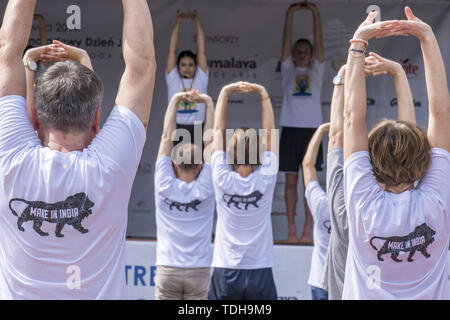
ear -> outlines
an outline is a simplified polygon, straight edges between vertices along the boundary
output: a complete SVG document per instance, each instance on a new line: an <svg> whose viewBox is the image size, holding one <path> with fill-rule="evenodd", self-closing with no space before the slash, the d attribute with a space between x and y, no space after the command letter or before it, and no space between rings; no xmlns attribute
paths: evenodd
<svg viewBox="0 0 450 320"><path fill-rule="evenodd" d="M101 110L101 106L99 106L96 113L95 117L92 123L92 127L91 128L95 136L100 130L100 122Z"/></svg>
<svg viewBox="0 0 450 320"><path fill-rule="evenodd" d="M35 131L38 131L39 129L39 123L37 117L37 113L34 102L33 101L31 109L32 115L32 124Z"/></svg>

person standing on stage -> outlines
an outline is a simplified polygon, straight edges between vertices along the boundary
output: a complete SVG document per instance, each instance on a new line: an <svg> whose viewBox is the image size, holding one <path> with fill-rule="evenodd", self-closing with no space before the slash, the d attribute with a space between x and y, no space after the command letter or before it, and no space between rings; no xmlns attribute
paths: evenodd
<svg viewBox="0 0 450 320"><path fill-rule="evenodd" d="M179 92L173 96L166 112L163 131L155 171L155 191L157 242L155 289L155 299L160 300L203 300L207 298L210 280L210 270L212 254L211 245L213 221L215 206L214 190L212 182L212 172L210 164L202 160L201 149L197 145L185 142L177 146L177 150L173 150L172 134L176 129L176 119L179 101L206 103L206 111L205 132L213 127L214 117L213 100L207 95L193 90L189 92ZM170 155L175 152L173 161ZM208 146L207 140L204 147Z"/></svg>
<svg viewBox="0 0 450 320"><path fill-rule="evenodd" d="M187 92L193 90L198 90L202 93L207 94L208 81L209 76L205 46L205 35L196 11L192 12L188 9L188 13L181 13L177 11L176 22L171 34L166 70L166 80L168 91L168 102L170 103L172 97L175 93L182 92ZM191 102L179 101L177 117L177 129L184 129L188 131L191 137L191 142L194 142L194 128L202 133L205 120L205 104ZM191 19L195 22L197 30L197 55L188 50L182 51L177 55L177 50L181 23L183 19ZM201 141L195 142L201 147ZM183 140L178 141L174 141L175 145Z"/></svg>
<svg viewBox="0 0 450 320"><path fill-rule="evenodd" d="M299 168L310 140L316 129L322 122L321 97L322 81L325 64L321 22L319 12L315 4L305 2L293 4L288 8L285 20L282 51L282 62L281 67L282 73L283 101L279 125L282 127L280 146L280 171L285 172L285 199L288 222L288 241L299 241L308 244L312 243L312 217L305 198L304 200L305 218L303 230L299 240L297 236L297 231L295 219L298 194L297 190L299 178ZM313 13L314 35L314 46L308 39L298 39L292 47L293 29L293 16L295 11L309 10ZM316 166L316 170L321 170L322 162L322 145L320 145Z"/></svg>
<svg viewBox="0 0 450 320"><path fill-rule="evenodd" d="M74 61L57 62L37 78L31 124L27 116L26 101L26 80L22 55L29 38L36 0L9 0L7 6L0 32L0 299L126 299L125 258L125 242L130 194L144 145L152 100L156 67L151 14L146 0L122 0L124 12L123 35L124 42L123 51L125 66L113 109L101 131L99 122L103 93L103 83L92 70Z"/></svg>

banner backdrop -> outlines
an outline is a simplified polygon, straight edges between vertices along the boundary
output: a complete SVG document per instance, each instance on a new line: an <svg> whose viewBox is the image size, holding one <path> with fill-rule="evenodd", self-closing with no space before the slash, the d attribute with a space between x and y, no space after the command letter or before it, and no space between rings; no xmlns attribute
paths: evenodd
<svg viewBox="0 0 450 320"><path fill-rule="evenodd" d="M311 300L311 289L307 282L309 277L311 263L312 247L308 246L280 245L274 245L274 265L272 269L275 283L277 288L278 300ZM154 278L156 274L156 242L152 241L127 241L126 246L126 264L125 268L127 285L128 300L153 300L155 296L155 285ZM450 268L448 266L448 279L450 288ZM449 266L450 266L450 252L448 254Z"/></svg>
<svg viewBox="0 0 450 320"><path fill-rule="evenodd" d="M170 34L175 21L176 10L196 9L206 35L206 46L209 68L209 93L215 100L224 84L240 80L259 83L266 87L272 99L277 124L282 100L281 76L279 64L285 13L292 1L249 0L245 1L225 0L210 1L206 0L154 0L149 2L153 18L156 54L158 67L151 115L144 152L136 177L129 206L128 236L137 237L156 237L154 211L153 172L168 98L164 74ZM82 0L39 0L35 11L46 19L49 41L56 39L87 50L92 60L94 68L105 84L105 94L101 119L103 123L111 111L124 65L121 52L123 19L121 1L99 0L94 1ZM325 122L329 119L329 110L333 87L331 81L338 68L346 59L348 43L355 29L366 16L366 8L374 2L353 0L330 1L311 1L317 4L321 16L326 60L322 98L322 110ZM418 39L411 36L372 40L368 49L402 64L408 76L414 97L417 122L424 127L427 123L428 109L423 63ZM438 39L449 75L450 31L450 3L446 1L407 1L417 16L431 25ZM394 86L391 78L385 75L367 79L367 98L368 104L367 119L369 128L382 117L396 117L396 103ZM229 98L228 128L243 126L259 128L261 121L259 101L255 95L234 95ZM273 226L275 239L286 239L287 227L283 192L284 184L283 174L279 174L273 206ZM312 14L308 11L301 11L294 14L294 39L305 37L312 40ZM404 1L375 1L381 11L381 19L404 19ZM178 51L189 49L196 52L195 24L190 20L182 22ZM72 11L67 9L73 4L80 8L81 18L79 31L68 29ZM40 46L39 24L34 22L29 45ZM303 224L303 203L300 195L297 210L297 229L301 231ZM6 1L1 1L0 12L3 17ZM320 173L319 178L324 185L325 173ZM298 192L304 192L301 184Z"/></svg>

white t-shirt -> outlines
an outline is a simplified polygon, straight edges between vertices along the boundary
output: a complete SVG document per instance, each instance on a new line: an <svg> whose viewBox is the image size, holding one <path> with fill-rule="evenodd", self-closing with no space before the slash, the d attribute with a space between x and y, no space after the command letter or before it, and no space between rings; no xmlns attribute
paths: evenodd
<svg viewBox="0 0 450 320"><path fill-rule="evenodd" d="M271 214L273 194L276 182L278 169L278 158L273 152L265 152L262 158L262 165L258 167L246 178L242 177L226 163L226 153L222 150L217 150L212 157L213 181L216 199L217 219L212 267L239 269L251 269L268 268L273 266L273 240Z"/></svg>
<svg viewBox="0 0 450 320"><path fill-rule="evenodd" d="M155 194L157 237L157 248L156 265L184 268L193 268L210 267L212 254L211 245L213 220L215 207L215 202L211 166L205 162L197 179L189 183L183 181L176 178L170 157L164 156L157 160L155 172Z"/></svg>
<svg viewBox="0 0 450 320"><path fill-rule="evenodd" d="M312 59L311 64L309 68L304 68L296 67L291 57L281 63L282 76L283 98L282 108L280 118L280 126L288 127L309 128L316 128L321 125L323 121L322 117L321 98L322 80L325 66L324 62L320 63L316 58Z"/></svg>
<svg viewBox="0 0 450 320"><path fill-rule="evenodd" d="M344 192L349 224L349 244L343 293L343 299L449 299L447 264L450 229L450 153L443 149L433 148L431 154L431 164L425 176L415 189L396 194L381 190L373 174L369 153L365 151L356 152L347 159L344 165Z"/></svg>
<svg viewBox="0 0 450 320"><path fill-rule="evenodd" d="M88 147L81 151L62 153L43 146L34 131L27 116L25 98L18 96L7 96L0 99L0 299L126 299L125 264L125 246L128 206L132 186L147 134L143 125L134 113L123 107L115 107L101 130Z"/></svg>
<svg viewBox="0 0 450 320"><path fill-rule="evenodd" d="M168 91L168 102L169 104L171 99L177 92L189 91L192 89L200 90L201 93L207 93L209 75L209 71L205 72L199 67L196 68L194 79L185 79L181 77L176 66L170 73L166 73L166 80ZM176 120L177 124L187 124L192 125L196 122L205 122L205 103L186 103L180 100L178 108L177 118Z"/></svg>
<svg viewBox="0 0 450 320"><path fill-rule="evenodd" d="M314 238L314 246L311 261L311 266L308 283L309 285L324 289L323 279L324 281L324 272L331 229L330 214L328 200L326 194L321 187L318 181L311 181L307 186L305 192L305 196L313 218L314 220L314 228L313 232Z"/></svg>

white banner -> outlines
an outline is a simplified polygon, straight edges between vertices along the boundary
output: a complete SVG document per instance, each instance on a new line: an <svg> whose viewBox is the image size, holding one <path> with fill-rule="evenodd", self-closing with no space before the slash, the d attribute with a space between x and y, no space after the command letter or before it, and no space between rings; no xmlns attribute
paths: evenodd
<svg viewBox="0 0 450 320"><path fill-rule="evenodd" d="M274 245L274 262L273 273L279 300L311 300L311 289L307 282L308 280L311 262L312 247L306 246L278 245ZM154 277L156 273L156 242L152 241L127 241L126 250L126 265L125 269L127 282L128 296L129 300L153 300L155 295L155 290ZM450 288L450 267L448 272L449 288ZM448 266L450 265L450 251L447 256L449 261Z"/></svg>
<svg viewBox="0 0 450 320"><path fill-rule="evenodd" d="M282 93L279 67L284 19L287 7L293 2L289 1L248 0L244 1L220 0L194 0L184 1L153 0L148 2L153 16L156 56L158 65L154 97L146 144L140 166L135 181L129 206L128 236L137 237L156 237L156 230L154 212L153 173L167 102L167 89L164 76L170 33L175 22L176 10L196 9L206 35L206 48L210 71L209 93L215 100L224 84L240 80L260 83L266 87L272 99L277 123L280 111ZM103 123L111 111L124 65L121 55L121 42L123 18L121 1L99 0L94 1L82 0L39 0L35 13L43 15L46 21L49 39L56 39L86 49L91 57L94 68L105 84L105 94L101 118ZM311 1L316 3L320 12L323 29L326 63L322 96L322 109L325 122L329 119L329 109L333 86L330 82L337 71L333 67L346 59L349 38L365 16L369 2L364 0L346 1ZM411 36L383 39L373 39L367 49L402 64L407 73L415 101L418 124L426 127L428 112L423 64L418 40ZM444 59L448 62L450 50L450 14L450 3L446 1L410 0L408 4L417 16L431 25L437 36ZM388 75L367 79L368 121L370 126L383 117L396 117L395 93L392 81ZM255 95L236 95L230 97L228 127L235 128L240 126L259 127L261 122L259 101ZM312 19L310 11L303 11L294 14L294 39L304 37L312 39ZM404 1L389 1L375 1L381 10L381 19L404 19ZM182 21L178 51L189 49L196 52L195 27L193 21ZM273 212L284 213L284 180L281 173L275 192ZM273 215L274 239L285 239L287 235L287 221L285 216ZM67 9L72 5L78 5L81 14L80 29L68 30L67 23L73 27L73 11ZM297 228L300 232L303 225L303 197L299 196ZM39 28L35 21L29 44L40 45ZM0 13L3 17L6 0L0 4ZM318 176L324 184L324 173ZM299 193L304 192L300 182ZM447 75L450 70L450 65L447 63Z"/></svg>

